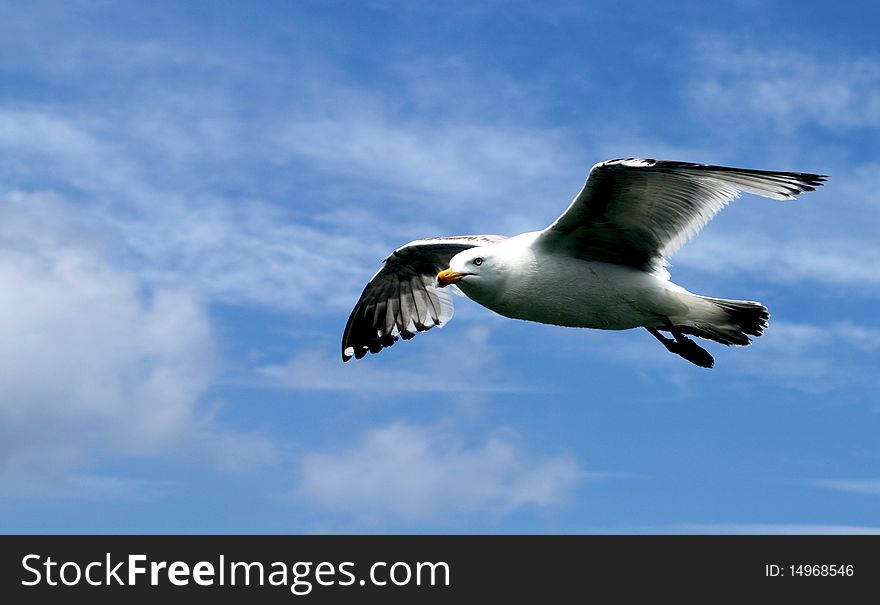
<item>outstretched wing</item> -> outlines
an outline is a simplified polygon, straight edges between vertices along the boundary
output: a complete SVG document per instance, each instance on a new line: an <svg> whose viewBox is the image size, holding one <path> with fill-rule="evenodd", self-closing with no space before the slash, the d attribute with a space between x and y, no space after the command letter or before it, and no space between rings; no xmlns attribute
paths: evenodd
<svg viewBox="0 0 880 605"><path fill-rule="evenodd" d="M583 188L564 213L539 235L540 244L579 258L649 268L654 267L673 254L702 229L724 206L744 192L780 200L794 199L800 193L813 190L824 183L826 176L796 172L777 172L658 160L629 158L602 162L593 167Z"/></svg>
<svg viewBox="0 0 880 605"><path fill-rule="evenodd" d="M506 238L501 236L487 235L466 236L431 238L413 241L394 251L384 262L383 266L368 283L349 317L342 339L342 360L347 361L353 357L360 359L368 352L377 353L384 348L392 346L399 338L410 339L417 333L446 323L454 315L450 291L435 287L435 278L438 272L448 267L450 259L459 252L474 247L494 244Z"/></svg>

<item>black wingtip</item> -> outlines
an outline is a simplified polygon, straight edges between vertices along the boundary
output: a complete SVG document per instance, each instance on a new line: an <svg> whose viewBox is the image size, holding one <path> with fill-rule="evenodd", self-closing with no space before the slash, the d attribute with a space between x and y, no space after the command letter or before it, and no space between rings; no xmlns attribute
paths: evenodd
<svg viewBox="0 0 880 605"><path fill-rule="evenodd" d="M733 167L710 164L687 162L683 161L646 158L627 157L607 161L602 164L617 164L629 162L637 162L646 167L671 168L684 168L710 170L725 172L737 172L771 176L785 176L798 180L799 192L806 191L813 191L817 187L822 186L828 179L829 175L789 171L780 171Z"/></svg>

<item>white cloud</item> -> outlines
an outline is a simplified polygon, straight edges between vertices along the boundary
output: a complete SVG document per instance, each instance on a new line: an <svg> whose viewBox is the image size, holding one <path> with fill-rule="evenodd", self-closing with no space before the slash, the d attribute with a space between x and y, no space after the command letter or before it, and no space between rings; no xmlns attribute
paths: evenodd
<svg viewBox="0 0 880 605"><path fill-rule="evenodd" d="M534 91L494 71L475 72L457 59L421 59L390 66L387 80L381 86L365 87L323 65L306 67L297 106L291 106L271 144L287 160L305 161L337 179L350 197L359 185L369 187L370 197L382 199L390 216L423 216L457 225L456 230L478 229L504 233L519 227L520 214L551 221L575 194L592 162L572 150L569 135L539 119L541 106Z"/></svg>
<svg viewBox="0 0 880 605"><path fill-rule="evenodd" d="M841 525L829 524L792 524L770 523L714 523L712 524L691 524L675 525L657 529L657 533L675 533L759 535L880 535L880 527L874 526Z"/></svg>
<svg viewBox="0 0 880 605"><path fill-rule="evenodd" d="M0 201L0 364L5 369L0 376L0 474L4 495L28 493L68 494L102 487L114 493L130 478L103 478L81 472L106 456L190 456L221 468L230 468L229 451L250 451L253 464L263 464L274 459L274 447L261 437L224 432L201 407L201 400L215 373L214 341L210 322L198 297L185 289L150 289L133 274L119 269L104 259L100 233L82 226L55 197L40 195L4 195Z"/></svg>
<svg viewBox="0 0 880 605"><path fill-rule="evenodd" d="M307 117L289 124L283 134L286 147L293 153L310 159L320 167L337 174L373 181L402 193L435 200L442 199L446 208L467 201L479 200L483 204L512 193L524 184L549 175L556 176L563 161L558 141L550 134L518 126L497 127L476 122L449 121L429 122L421 118L404 120L392 113L358 111L348 107L340 107L334 115L324 118Z"/></svg>
<svg viewBox="0 0 880 605"><path fill-rule="evenodd" d="M575 460L566 455L535 457L528 454L509 436L501 433L490 436L484 443L469 445L442 428L396 423L367 431L353 447L341 452L315 452L307 454L302 458L296 495L312 507L350 515L361 523L372 524L391 516L404 521L441 519L476 513L503 514L525 506L547 507L562 502L583 477Z"/></svg>
<svg viewBox="0 0 880 605"><path fill-rule="evenodd" d="M880 327L859 324L839 319L823 324L801 323L771 318L769 329L747 347L727 347L706 341L701 343L716 359L716 366L708 372L670 354L642 329L620 333L598 331L589 335L593 341L588 347L570 343L563 333L543 355L564 358L576 354L602 357L603 361L625 365L638 372L641 379L651 384L662 383L666 388L665 393L683 397L700 396L702 380L732 380L737 388L753 388L741 379L746 376L758 378L762 384L813 394L822 394L855 389L876 389L880 384L874 370L876 354L880 347Z"/></svg>
<svg viewBox="0 0 880 605"><path fill-rule="evenodd" d="M361 213L329 212L314 217L311 226L303 223L294 211L256 199L238 200L212 195L186 195L161 183L147 168L149 154L156 150L136 140L113 141L106 137L110 124L89 128L86 120L56 115L53 111L0 108L0 148L11 152L0 172L9 182L45 182L59 191L74 192L55 196L55 204L102 234L119 262L127 262L148 282L174 288L186 285L210 300L309 311L318 308L346 306L358 292L365 273L369 275L389 251L386 237L393 226L378 224L375 218ZM377 242L362 241L350 234L352 221L362 226L376 223Z"/></svg>
<svg viewBox="0 0 880 605"><path fill-rule="evenodd" d="M874 356L866 353L872 353L880 347L880 329L838 321L823 325L803 324L771 320L771 325L763 337L757 339L744 355L731 356L729 362L737 371L753 375L778 385L811 393L820 393L855 387L876 387L877 381L874 369Z"/></svg>
<svg viewBox="0 0 880 605"><path fill-rule="evenodd" d="M263 366L258 371L274 385L297 390L324 390L358 392L373 396L378 392L395 393L434 392L439 393L490 392L507 392L528 390L527 386L506 375L498 359L498 352L491 342L491 329L484 324L438 328L417 336L422 346L414 346L413 341L399 341L391 348L380 352L381 360L369 356L361 360L353 360L343 364L338 356L325 352L331 345L335 351L339 343L329 343L321 349L301 349L286 363ZM469 304L461 299L458 304Z"/></svg>
<svg viewBox="0 0 880 605"><path fill-rule="evenodd" d="M837 491L860 494L876 495L880 495L880 479L865 479L861 480L817 480L809 481L808 484L812 486Z"/></svg>
<svg viewBox="0 0 880 605"><path fill-rule="evenodd" d="M76 120L59 112L36 110L7 106L0 108L0 148L7 158L0 170L7 183L26 183L35 181L44 184L61 184L65 187L93 193L117 193L128 185L138 186L140 177L137 168L117 142L101 136L83 124L87 119Z"/></svg>
<svg viewBox="0 0 880 605"><path fill-rule="evenodd" d="M714 36L702 40L697 49L703 61L704 74L690 87L690 99L710 118L738 116L749 118L739 122L740 127L762 128L769 125L785 135L807 124L817 124L830 130L880 127L880 58L876 56L821 58L809 53L779 48L758 49L740 44L729 38Z"/></svg>
<svg viewBox="0 0 880 605"><path fill-rule="evenodd" d="M376 242L365 242L340 232L332 225L324 229L298 224L289 211L255 200L235 204L223 199L205 199L191 204L181 199L172 207L134 219L112 219L143 274L157 283L170 284L190 283L196 286L206 298L236 304L263 306L313 314L328 308L336 309L350 305L363 286L364 274L370 275L390 251Z"/></svg>
<svg viewBox="0 0 880 605"><path fill-rule="evenodd" d="M674 264L696 269L712 275L748 274L765 280L783 284L810 283L842 287L868 296L877 295L880 275L873 268L873 261L880 253L880 247L873 241L856 236L848 238L835 235L813 236L809 233L789 233L780 237L767 234L717 232L700 240L699 244L686 247L674 259Z"/></svg>

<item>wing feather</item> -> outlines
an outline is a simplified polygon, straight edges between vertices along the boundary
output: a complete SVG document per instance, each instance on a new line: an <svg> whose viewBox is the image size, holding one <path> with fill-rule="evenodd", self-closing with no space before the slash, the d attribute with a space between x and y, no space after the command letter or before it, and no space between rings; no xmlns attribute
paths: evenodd
<svg viewBox="0 0 880 605"><path fill-rule="evenodd" d="M347 361L353 357L357 359L391 346L401 338L408 340L416 334L444 324L453 316L453 306L450 292L435 287L436 274L447 267L452 256L463 250L478 246L491 245L503 240L503 236L479 235L423 239L411 242L399 248L386 258L382 267L370 280L350 315L344 330L342 342L342 360Z"/></svg>
<svg viewBox="0 0 880 605"><path fill-rule="evenodd" d="M806 191L811 191L822 185L826 176L808 173L765 171L671 161L629 158L604 162L593 167L583 188L564 213L539 236L541 244L580 258L635 266L647 269L656 268L694 236L725 206L744 192L780 200L789 200Z"/></svg>

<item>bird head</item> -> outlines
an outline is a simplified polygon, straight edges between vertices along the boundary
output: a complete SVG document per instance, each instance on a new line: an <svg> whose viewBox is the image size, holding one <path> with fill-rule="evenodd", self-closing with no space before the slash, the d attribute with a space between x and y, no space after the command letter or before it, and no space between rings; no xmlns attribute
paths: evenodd
<svg viewBox="0 0 880 605"><path fill-rule="evenodd" d="M491 271L492 260L488 250L484 247L476 247L461 252L452 257L448 268L438 273L436 277L436 285L441 288L464 281L467 283L478 282L485 278Z"/></svg>

